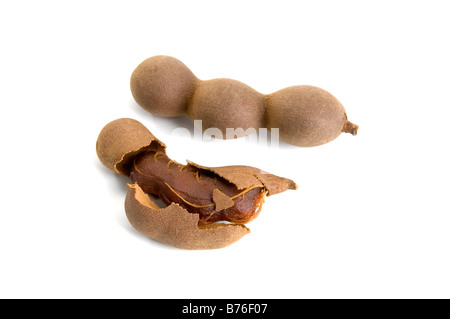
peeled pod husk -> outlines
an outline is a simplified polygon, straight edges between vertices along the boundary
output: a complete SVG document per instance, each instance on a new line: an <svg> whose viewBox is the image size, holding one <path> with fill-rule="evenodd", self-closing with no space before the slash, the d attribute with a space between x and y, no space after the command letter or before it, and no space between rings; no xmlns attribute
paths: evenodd
<svg viewBox="0 0 450 319"><path fill-rule="evenodd" d="M130 223L137 231L150 238L175 247L185 249L216 249L225 247L234 243L251 231L244 224L216 222L212 223L201 222L199 214L190 212L178 203L173 202L162 208L157 205L138 183L129 183L127 187L127 192L125 200L125 212ZM141 123L133 119L121 118L108 123L99 134L96 146L97 154L103 165L121 175L130 176L134 159L145 152L153 152L160 155L166 155L166 145L159 140ZM259 188L267 196L277 194L289 189L296 189L297 185L292 180L265 172L254 167L242 166L208 167L189 162L185 165L175 163L180 170L194 171L198 170L201 174L205 174L210 178L216 179L231 185L244 194L247 189ZM224 210L233 205L233 197L228 196L218 189L214 189L211 196L211 201L215 210Z"/></svg>

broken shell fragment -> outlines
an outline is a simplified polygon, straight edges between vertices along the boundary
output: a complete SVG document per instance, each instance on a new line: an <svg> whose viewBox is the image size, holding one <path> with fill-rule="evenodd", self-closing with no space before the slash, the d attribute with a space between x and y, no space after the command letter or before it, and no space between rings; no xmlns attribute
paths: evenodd
<svg viewBox="0 0 450 319"><path fill-rule="evenodd" d="M136 155L146 150L152 149L159 150L165 150L166 146L153 135L143 124L136 120L128 118L121 118L108 123L101 131L98 137L96 145L96 150L98 157L104 166L122 175L128 176L127 167L130 160Z"/></svg>
<svg viewBox="0 0 450 319"><path fill-rule="evenodd" d="M203 249L216 249L225 247L230 245L237 241L250 232L248 228L243 225L218 223L205 225L198 225L199 215L190 213L185 209L174 203L165 208L159 208L142 190L137 184L129 185L128 183L125 204L125 209L128 220L134 228L144 235L153 239L178 248L194 250Z"/></svg>

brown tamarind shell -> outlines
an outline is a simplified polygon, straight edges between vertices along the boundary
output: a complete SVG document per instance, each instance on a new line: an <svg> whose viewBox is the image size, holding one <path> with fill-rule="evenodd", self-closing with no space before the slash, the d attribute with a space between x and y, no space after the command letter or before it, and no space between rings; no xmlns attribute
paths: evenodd
<svg viewBox="0 0 450 319"><path fill-rule="evenodd" d="M267 191L267 196L269 196L283 192L289 189L297 189L296 183L289 179L271 174L254 167L238 165L234 166L212 167L201 166L188 160L188 164L197 168L210 171L232 183L239 189L243 189L255 186L259 186L264 187Z"/></svg>
<svg viewBox="0 0 450 319"><path fill-rule="evenodd" d="M127 167L132 158L138 154L147 150L156 150L165 151L166 146L153 135L143 124L136 120L128 118L121 118L108 123L101 131L98 137L96 145L96 151L99 158L103 165L119 174L128 176L129 172Z"/></svg>
<svg viewBox="0 0 450 319"><path fill-rule="evenodd" d="M159 55L144 60L133 73L130 82L130 86L132 94L137 103L146 110L154 114L171 117L184 115L190 98L195 89L196 84L198 80L188 67L178 60L168 56Z"/></svg>
<svg viewBox="0 0 450 319"><path fill-rule="evenodd" d="M248 228L243 225L218 223L198 226L199 214L192 214L177 204L173 203L165 208L159 208L142 190L136 183L132 185L128 184L125 202L125 209L128 220L134 228L144 235L158 241L178 248L194 250L205 249L216 249L225 247L234 243L250 232Z"/></svg>
<svg viewBox="0 0 450 319"><path fill-rule="evenodd" d="M199 215L191 213L174 202L165 208L161 208L152 201L148 194L144 192L138 184L128 184L125 205L126 216L133 227L144 235L156 240L178 248L189 249L215 249L225 247L235 242L251 231L242 224L234 224L216 223L205 225L199 225ZM150 150L166 153L166 145L159 140L142 124L135 120L127 118L121 118L108 123L102 130L99 135L96 146L97 153L100 160L105 166L119 174L129 176L129 165L137 154ZM296 189L297 185L291 180L268 173L254 167L242 166L206 167L188 161L188 165L214 174L219 178L223 178L233 184L239 189L244 189L250 187L259 187L264 188L268 196L282 192L289 189ZM215 192L214 199L217 207L226 207L230 205L229 200L225 195Z"/></svg>
<svg viewBox="0 0 450 319"><path fill-rule="evenodd" d="M194 92L187 109L186 113L192 120L201 119L202 124L205 128L217 128L222 132L222 136L226 136L227 128L242 128L243 132L249 129L253 129L257 130L264 122L265 111L264 96L249 86L237 80L221 78L211 80L201 81ZM242 131L240 134L236 134L237 137L245 136Z"/></svg>

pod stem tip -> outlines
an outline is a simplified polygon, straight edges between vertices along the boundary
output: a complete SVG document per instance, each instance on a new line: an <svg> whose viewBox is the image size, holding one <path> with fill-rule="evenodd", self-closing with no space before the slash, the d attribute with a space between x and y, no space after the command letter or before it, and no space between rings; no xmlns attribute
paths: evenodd
<svg viewBox="0 0 450 319"><path fill-rule="evenodd" d="M357 135L357 134L359 127L358 125L354 124L349 121L347 121L344 125L342 131L343 132L347 133L351 133L353 136Z"/></svg>

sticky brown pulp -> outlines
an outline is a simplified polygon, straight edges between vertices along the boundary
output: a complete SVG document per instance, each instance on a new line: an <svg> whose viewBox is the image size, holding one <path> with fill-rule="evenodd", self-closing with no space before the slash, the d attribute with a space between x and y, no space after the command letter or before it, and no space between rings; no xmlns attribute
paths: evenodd
<svg viewBox="0 0 450 319"><path fill-rule="evenodd" d="M183 165L175 162L162 152L147 151L135 157L130 174L131 181L138 184L145 193L159 197L164 203L168 205L174 202L178 204L189 212L199 214L199 224L207 224L224 221L240 224L247 223L256 217L259 213L265 197L266 191L264 187L250 187L241 191L233 184L211 172L188 165ZM234 201L234 205L216 212L216 204L213 199L213 193L216 188Z"/></svg>

